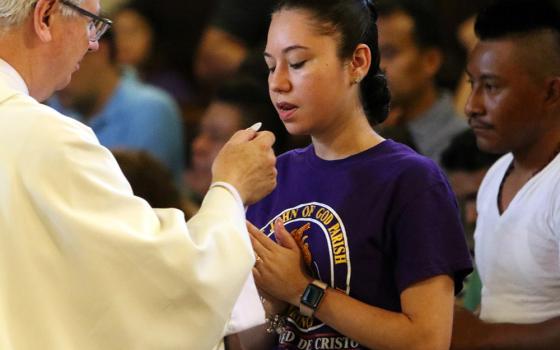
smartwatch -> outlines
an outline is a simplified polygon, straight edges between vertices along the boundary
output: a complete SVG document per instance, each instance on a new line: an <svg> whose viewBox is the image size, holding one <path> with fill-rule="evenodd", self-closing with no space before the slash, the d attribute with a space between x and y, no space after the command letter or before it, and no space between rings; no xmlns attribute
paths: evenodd
<svg viewBox="0 0 560 350"><path fill-rule="evenodd" d="M327 284L321 281L317 280L313 280L306 288L303 293L300 299L299 309L301 314L308 317L312 317L314 313L317 309L320 303L324 296L325 291L328 286Z"/></svg>

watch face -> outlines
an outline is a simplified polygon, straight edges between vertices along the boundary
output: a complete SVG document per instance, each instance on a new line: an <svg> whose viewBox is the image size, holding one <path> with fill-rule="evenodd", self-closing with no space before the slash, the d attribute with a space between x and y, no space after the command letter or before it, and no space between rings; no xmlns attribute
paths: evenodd
<svg viewBox="0 0 560 350"><path fill-rule="evenodd" d="M324 293L323 289L313 284L309 284L305 290L301 298L301 302L306 305L314 309L316 309L318 305L321 300Z"/></svg>

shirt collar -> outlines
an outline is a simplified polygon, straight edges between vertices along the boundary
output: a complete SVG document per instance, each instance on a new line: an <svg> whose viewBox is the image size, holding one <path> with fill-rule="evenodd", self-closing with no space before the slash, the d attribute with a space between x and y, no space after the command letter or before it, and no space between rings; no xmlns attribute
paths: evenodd
<svg viewBox="0 0 560 350"><path fill-rule="evenodd" d="M23 79L19 73L7 62L0 58L0 81L2 81L9 86L9 87L27 95L29 95L28 87Z"/></svg>

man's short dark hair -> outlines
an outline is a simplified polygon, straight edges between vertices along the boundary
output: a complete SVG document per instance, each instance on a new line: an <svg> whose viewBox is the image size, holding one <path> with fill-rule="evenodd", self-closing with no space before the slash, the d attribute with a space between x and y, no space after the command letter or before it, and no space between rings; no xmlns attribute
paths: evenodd
<svg viewBox="0 0 560 350"><path fill-rule="evenodd" d="M482 40L506 38L513 35L526 34L541 30L552 30L560 34L560 15L559 6L551 0L497 0L482 10L478 14L475 26L476 35Z"/></svg>
<svg viewBox="0 0 560 350"><path fill-rule="evenodd" d="M411 18L414 22L413 39L416 45L421 48L442 47L442 36L440 32L440 25L438 13L435 4L427 0L380 0L375 3L378 13L380 17L393 15L398 12L402 12Z"/></svg>

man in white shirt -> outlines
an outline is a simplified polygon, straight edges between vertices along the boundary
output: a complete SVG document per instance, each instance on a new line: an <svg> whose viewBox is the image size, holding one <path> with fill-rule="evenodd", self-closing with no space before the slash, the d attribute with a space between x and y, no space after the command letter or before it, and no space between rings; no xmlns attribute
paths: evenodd
<svg viewBox="0 0 560 350"><path fill-rule="evenodd" d="M180 211L173 209L153 209L143 200L133 195L130 187L110 152L101 146L89 128L38 103L66 85L87 51L98 49L97 40L110 25L109 21L98 16L99 0L3 0L0 4L0 206L0 349L210 349L218 343L234 305L255 261L245 224L244 206L254 202L273 190L276 180L275 159L271 148L274 138L271 133L246 130L236 133L224 147L214 163L212 185L198 214L186 224Z"/></svg>
<svg viewBox="0 0 560 350"><path fill-rule="evenodd" d="M549 0L498 0L481 12L477 18L475 29L480 41L471 53L467 67L467 73L472 83L472 90L465 109L477 138L477 144L483 151L506 154L491 167L480 186L477 199L477 221L475 233L475 259L482 283L480 318L458 308L455 316L452 349L560 349L560 46L560 10Z"/></svg>

